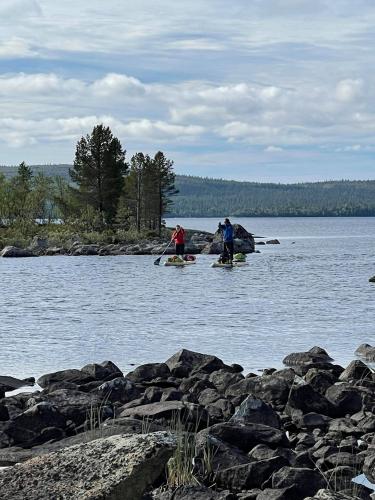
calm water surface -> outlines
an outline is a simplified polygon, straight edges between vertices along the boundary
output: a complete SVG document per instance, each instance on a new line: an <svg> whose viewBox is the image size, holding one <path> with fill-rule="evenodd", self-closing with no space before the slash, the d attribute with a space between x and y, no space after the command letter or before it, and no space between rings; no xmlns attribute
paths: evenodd
<svg viewBox="0 0 375 500"><path fill-rule="evenodd" d="M152 256L86 257L44 257L32 259L0 259L2 294L0 309L0 373L16 376L30 376L70 367L80 367L89 362L111 359L127 372L135 364L163 361L182 347L218 355L228 362L239 362L248 370L280 365L280 361L287 353L321 344L342 364L352 360L355 348L362 342L375 343L375 285L368 284L368 278L375 274L375 218L352 218L338 219L302 218L270 219L235 219L256 235L280 239L281 245L259 246L261 253L249 256L249 267L240 269L213 269L208 267L214 256L200 256L197 265L183 269L154 266ZM185 227L214 231L219 220L213 219L179 219Z"/></svg>

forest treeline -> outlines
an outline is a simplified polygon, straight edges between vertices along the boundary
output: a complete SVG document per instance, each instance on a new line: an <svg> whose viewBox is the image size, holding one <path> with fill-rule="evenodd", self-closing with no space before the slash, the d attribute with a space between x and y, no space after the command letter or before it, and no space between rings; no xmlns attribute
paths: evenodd
<svg viewBox="0 0 375 500"><path fill-rule="evenodd" d="M126 156L126 151L108 127L97 125L92 132L79 140L76 147L74 162L71 167L61 166L30 167L24 161L17 168L7 167L0 169L0 224L3 229L15 229L22 235L29 235L44 225L58 226L58 230L65 225L79 233L83 231L111 232L115 236L117 231L133 231L160 235L163 225L163 218L172 202L172 196L176 193L173 163L160 150L152 157L141 152L134 154L128 163Z"/></svg>
<svg viewBox="0 0 375 500"><path fill-rule="evenodd" d="M171 208L171 216L178 217L204 217L229 215L238 217L273 216L375 216L375 180L363 181L351 181L345 180L309 183L287 184L244 182L233 181L178 175L175 184L179 192L173 200L173 204Z"/></svg>
<svg viewBox="0 0 375 500"><path fill-rule="evenodd" d="M168 203L168 216L179 217L204 217L229 215L234 216L375 216L375 180L359 181L344 180L320 182L288 184L244 182L214 179L192 176L176 175L173 185L173 189L169 192ZM42 174L48 177L60 177L68 183L72 182L69 172L72 165L39 165L31 167L35 179ZM134 217L137 205L133 190L132 202L132 208L123 203L122 207L123 215L133 210L133 224L137 225ZM0 171L9 179L15 175L16 167L0 167ZM136 168L133 164L133 182ZM147 212L146 206L143 211Z"/></svg>

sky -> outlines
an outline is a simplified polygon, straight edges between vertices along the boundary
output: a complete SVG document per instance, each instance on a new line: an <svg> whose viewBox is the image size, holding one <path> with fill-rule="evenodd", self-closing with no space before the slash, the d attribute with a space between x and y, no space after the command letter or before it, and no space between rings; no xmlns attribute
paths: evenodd
<svg viewBox="0 0 375 500"><path fill-rule="evenodd" d="M243 180L286 182L334 179L375 179L375 4L374 0L190 0L63 0L0 0L0 164L15 165L25 160L28 164L73 163L76 142L99 122L108 125L127 151L127 158L138 151L152 154L161 149L174 161L176 173Z"/></svg>

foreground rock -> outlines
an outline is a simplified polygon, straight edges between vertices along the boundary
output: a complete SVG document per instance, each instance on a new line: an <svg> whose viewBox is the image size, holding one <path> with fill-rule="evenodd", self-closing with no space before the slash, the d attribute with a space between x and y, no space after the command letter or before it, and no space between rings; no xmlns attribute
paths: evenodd
<svg viewBox="0 0 375 500"><path fill-rule="evenodd" d="M351 482L355 476L364 473L370 482L375 482L375 375L372 366L356 359L345 368L335 364L327 352L317 346L305 352L293 353L284 359L291 365L282 370L267 369L261 375L249 374L245 377L239 364L228 365L215 356L182 349L165 361L140 365L126 375L111 361L89 364L80 369L70 369L46 374L39 378L40 391L13 395L0 399L0 465L23 463L6 472L8 485L5 498L34 498L135 499L144 492L144 500L206 499L229 500L304 500L308 498L339 500L350 498L370 499L369 490ZM3 389L28 382L3 376ZM357 351L364 359L374 348L364 343ZM32 485L36 486L39 496L33 496ZM68 467L79 462L81 455L82 467ZM180 446L173 451L174 438ZM174 437L162 431L171 431Z"/></svg>
<svg viewBox="0 0 375 500"><path fill-rule="evenodd" d="M57 498L66 499L127 499L136 500L141 499L144 492L161 474L173 452L175 445L175 439L170 433L158 432L152 434L132 436L122 435L97 440L90 443L70 447L64 450L34 458L24 463L4 471L0 476L0 486L1 498L9 500L36 500Z"/></svg>

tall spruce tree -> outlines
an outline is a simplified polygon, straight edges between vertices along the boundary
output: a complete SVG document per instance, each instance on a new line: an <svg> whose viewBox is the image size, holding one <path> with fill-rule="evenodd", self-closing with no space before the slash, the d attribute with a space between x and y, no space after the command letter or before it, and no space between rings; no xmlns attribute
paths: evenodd
<svg viewBox="0 0 375 500"><path fill-rule="evenodd" d="M175 174L173 170L173 166L174 162L166 157L163 152L158 151L155 156L152 162L153 166L156 196L155 217L156 215L155 227L160 235L163 217L168 211L169 207L173 202L172 197L179 192L175 187Z"/></svg>
<svg viewBox="0 0 375 500"><path fill-rule="evenodd" d="M124 192L121 202L121 210L118 214L118 221L123 223L124 213L135 226L138 232L144 229L158 232L160 234L162 223L162 219L172 201L172 196L177 193L174 185L175 179L175 175L173 171L173 162L165 157L164 153L159 151L153 158L142 153L137 153L132 157L130 171L126 179ZM128 211L124 208L128 206Z"/></svg>
<svg viewBox="0 0 375 500"><path fill-rule="evenodd" d="M11 179L10 186L10 191L11 195L9 198L9 213L10 219L25 219L30 217L30 203L31 201L30 196L33 186L33 173L30 167L29 168L24 161L18 166L17 175Z"/></svg>
<svg viewBox="0 0 375 500"><path fill-rule="evenodd" d="M76 147L74 166L70 171L70 175L72 179L78 186L75 190L77 196L82 206L89 206L93 208L101 214L103 222L111 224L114 221L116 214L119 199L123 189L124 183L124 177L128 169L125 159L126 151L122 149L121 143L112 133L109 127L100 124L95 126L91 134L81 138Z"/></svg>

